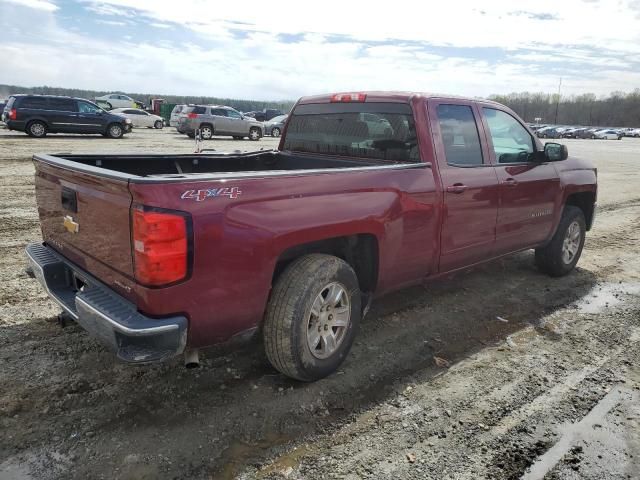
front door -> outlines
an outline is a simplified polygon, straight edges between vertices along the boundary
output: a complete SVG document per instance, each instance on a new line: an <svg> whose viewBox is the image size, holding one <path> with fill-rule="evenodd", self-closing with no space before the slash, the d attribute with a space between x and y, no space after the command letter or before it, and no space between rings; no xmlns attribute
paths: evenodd
<svg viewBox="0 0 640 480"><path fill-rule="evenodd" d="M429 112L444 198L443 220L441 231L441 245L440 272L447 272L477 263L489 257L494 245L498 200L498 183L495 171L489 160L488 150L481 140L477 109L469 103L448 101L446 103L430 102Z"/></svg>
<svg viewBox="0 0 640 480"><path fill-rule="evenodd" d="M561 194L559 176L553 164L542 160L540 155L536 153L540 148L531 134L517 119L508 112L493 106L482 106L483 119L490 146L490 154L493 160L500 185L500 197L494 254L499 255L530 247L542 242L551 235L554 224L555 207Z"/></svg>
<svg viewBox="0 0 640 480"><path fill-rule="evenodd" d="M242 134L246 135L248 133L248 129L245 122L239 112L232 110L227 110L227 114L229 118L230 133L237 134Z"/></svg>
<svg viewBox="0 0 640 480"><path fill-rule="evenodd" d="M97 107L85 101L77 100L78 108L78 122L77 127L80 132L85 133L101 133L105 130L104 122L103 111Z"/></svg>

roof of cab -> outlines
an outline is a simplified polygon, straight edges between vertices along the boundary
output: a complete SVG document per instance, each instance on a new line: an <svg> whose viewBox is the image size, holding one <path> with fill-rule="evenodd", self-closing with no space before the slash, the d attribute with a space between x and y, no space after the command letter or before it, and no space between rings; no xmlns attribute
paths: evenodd
<svg viewBox="0 0 640 480"><path fill-rule="evenodd" d="M408 103L415 97L428 98L433 98L450 99L459 101L480 102L499 105L493 101L481 98L473 98L453 95L422 92L398 91L356 91L352 92L339 92L310 96L306 96L299 99L298 104L330 103L332 98L336 95L353 94L366 94L365 102L379 102Z"/></svg>

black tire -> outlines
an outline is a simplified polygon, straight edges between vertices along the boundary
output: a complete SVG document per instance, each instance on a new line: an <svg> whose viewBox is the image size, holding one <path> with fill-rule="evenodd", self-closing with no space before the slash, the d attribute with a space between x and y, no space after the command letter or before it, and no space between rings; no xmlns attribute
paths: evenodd
<svg viewBox="0 0 640 480"><path fill-rule="evenodd" d="M163 121L159 120L157 120L154 124L154 128L157 129L161 129L165 126L164 125Z"/></svg>
<svg viewBox="0 0 640 480"><path fill-rule="evenodd" d="M249 133L249 140L256 141L261 140L259 139L262 137L262 133L259 127L251 127Z"/></svg>
<svg viewBox="0 0 640 480"><path fill-rule="evenodd" d="M322 254L309 254L294 260L281 274L272 290L266 311L263 333L266 354L272 366L289 377L303 381L314 381L330 375L342 364L352 346L361 316L361 294L355 272L346 262L334 256ZM342 289L340 308L350 312L346 327L328 327L325 323L322 331L322 319L317 316L312 318L312 307L325 291L327 301L331 285L336 285ZM315 334L316 324L319 332L333 332L340 336L333 351L324 358L318 357L320 351L316 349L314 353L309 345L313 340L308 336L311 331ZM325 315L325 321L332 321L331 315L326 309L321 315ZM323 340L319 334L317 348L323 344Z"/></svg>
<svg viewBox="0 0 640 480"><path fill-rule="evenodd" d="M535 250L535 262L538 268L543 272L554 277L558 277L566 275L572 271L576 265L581 255L586 236L586 224L584 214L580 208L573 206L565 206L557 229L551 241L545 246ZM580 236L577 247L569 262L564 256L563 249L565 240L569 234L569 230L575 222L578 226Z"/></svg>
<svg viewBox="0 0 640 480"><path fill-rule="evenodd" d="M200 126L200 135L202 140L209 140L213 137L214 133L214 130L212 126L207 124L205 124Z"/></svg>
<svg viewBox="0 0 640 480"><path fill-rule="evenodd" d="M107 126L106 135L108 137L114 139L118 139L123 137L125 131L123 126L121 124L117 123L112 123Z"/></svg>
<svg viewBox="0 0 640 480"><path fill-rule="evenodd" d="M281 132L280 128L276 127L274 127L271 131L271 136L274 137L280 137L281 133Z"/></svg>
<svg viewBox="0 0 640 480"><path fill-rule="evenodd" d="M36 138L42 138L46 136L48 129L46 123L39 120L35 120L28 123L24 131L30 136Z"/></svg>

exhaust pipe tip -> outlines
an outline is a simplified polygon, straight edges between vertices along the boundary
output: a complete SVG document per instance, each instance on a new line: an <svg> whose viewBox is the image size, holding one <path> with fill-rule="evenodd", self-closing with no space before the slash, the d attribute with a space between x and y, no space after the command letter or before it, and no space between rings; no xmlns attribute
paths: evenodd
<svg viewBox="0 0 640 480"><path fill-rule="evenodd" d="M199 367L199 354L198 349L186 349L184 356L184 364L187 369L193 369Z"/></svg>

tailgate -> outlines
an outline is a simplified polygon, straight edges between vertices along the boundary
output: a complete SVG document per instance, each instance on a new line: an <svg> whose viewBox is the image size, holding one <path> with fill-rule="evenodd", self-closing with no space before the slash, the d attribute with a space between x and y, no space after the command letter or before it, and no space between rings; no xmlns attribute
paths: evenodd
<svg viewBox="0 0 640 480"><path fill-rule="evenodd" d="M43 240L73 262L82 265L96 261L128 277L133 277L133 268L130 233L130 214L131 198L127 180L119 179L76 171L71 168L64 168L34 159L36 171L36 197L42 232Z"/></svg>

